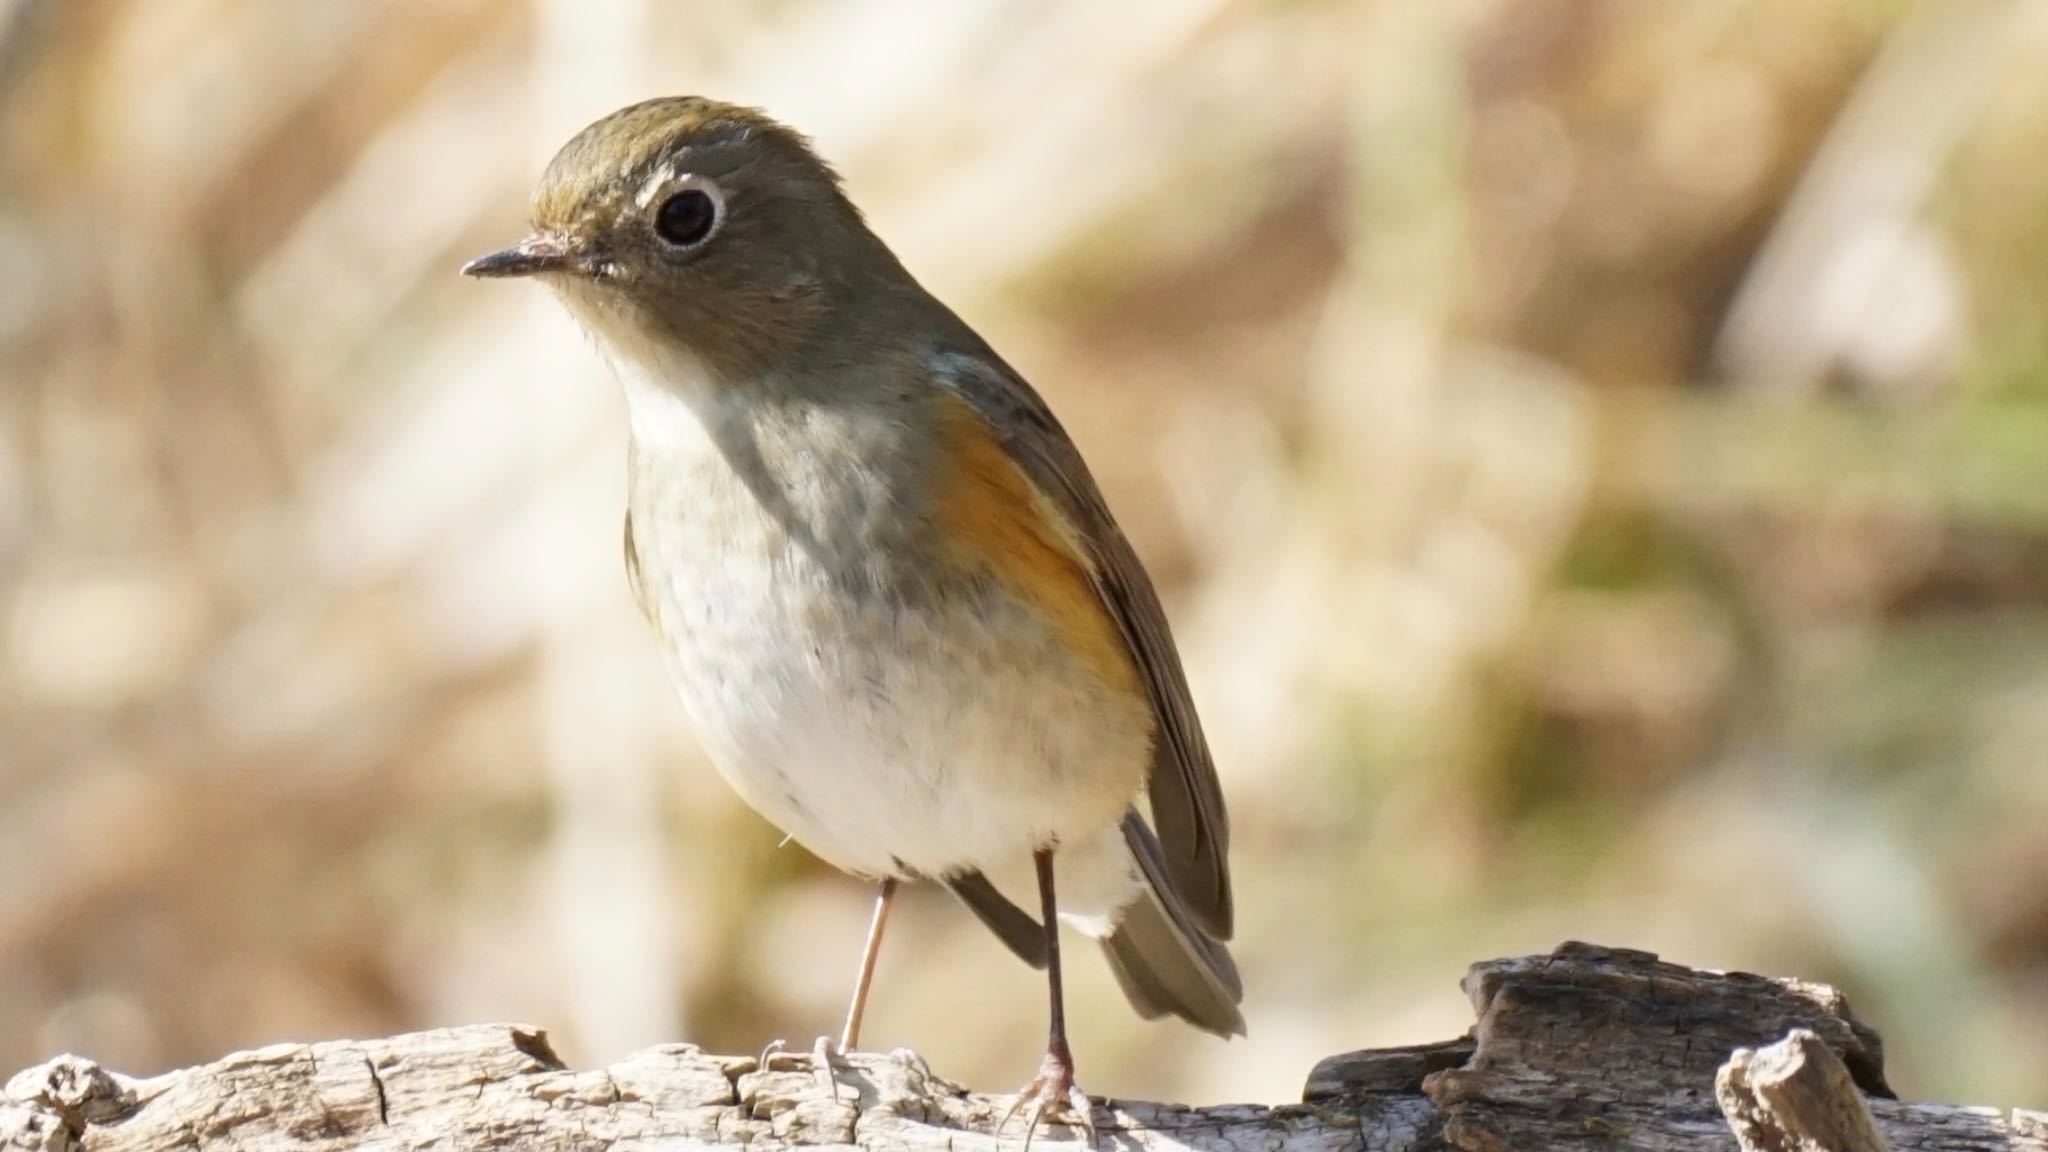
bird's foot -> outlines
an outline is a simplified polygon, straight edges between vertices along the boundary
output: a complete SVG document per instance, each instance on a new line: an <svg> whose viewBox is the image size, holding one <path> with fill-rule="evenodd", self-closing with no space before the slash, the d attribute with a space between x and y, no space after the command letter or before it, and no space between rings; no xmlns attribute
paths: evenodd
<svg viewBox="0 0 2048 1152"><path fill-rule="evenodd" d="M928 1081L938 1079L924 1057L913 1049L906 1047L898 1047L889 1052L890 1057L901 1066Z"/></svg>
<svg viewBox="0 0 2048 1152"><path fill-rule="evenodd" d="M820 1035L809 1052L788 1052L784 1039L778 1039L771 1042L764 1048L757 1061L757 1066L761 1071L810 1070L821 1087L835 1104L840 1099L833 1061L838 1052L832 1038Z"/></svg>
<svg viewBox="0 0 2048 1152"><path fill-rule="evenodd" d="M1000 1135L1019 1111L1025 1109L1027 1122L1023 1152L1028 1152L1036 1131L1042 1122L1061 1122L1084 1131L1091 1149L1097 1142L1092 1100L1075 1085L1071 1057L1061 1046L1047 1052L1038 1074L1019 1093L997 1124L996 1134Z"/></svg>

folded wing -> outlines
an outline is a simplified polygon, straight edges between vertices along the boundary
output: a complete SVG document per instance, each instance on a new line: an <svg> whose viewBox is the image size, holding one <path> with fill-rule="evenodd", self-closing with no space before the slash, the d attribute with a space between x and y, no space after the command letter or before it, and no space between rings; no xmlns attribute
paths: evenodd
<svg viewBox="0 0 2048 1152"><path fill-rule="evenodd" d="M1123 640L1139 669L1158 724L1147 790L1159 844L1158 865L1187 917L1209 935L1227 941L1233 930L1234 909L1228 870L1228 821L1217 778L1161 604L1147 574L1111 514L1076 447L1041 398L1014 371L988 351L951 349L935 354L930 367L937 380L982 418L1013 460L1078 533L1096 593L1115 621Z"/></svg>

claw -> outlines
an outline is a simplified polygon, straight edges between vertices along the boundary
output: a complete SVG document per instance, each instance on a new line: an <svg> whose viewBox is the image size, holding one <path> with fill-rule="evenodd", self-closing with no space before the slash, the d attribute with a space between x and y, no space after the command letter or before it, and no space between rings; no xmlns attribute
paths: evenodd
<svg viewBox="0 0 2048 1152"><path fill-rule="evenodd" d="M808 1053L787 1052L785 1039L775 1039L762 1050L757 1062L757 1068L764 1072L795 1068L808 1064L819 1086L835 1104L840 1100L833 1061L837 1049L830 1037L819 1036Z"/></svg>
<svg viewBox="0 0 2048 1152"><path fill-rule="evenodd" d="M1070 1061L1049 1051L1037 1076L1020 1091L998 1121L995 1132L999 1137L1020 1109L1029 1104L1023 1152L1029 1151L1037 1129L1048 1117L1084 1131L1091 1148L1098 1142L1098 1133L1094 1123L1092 1101L1074 1082Z"/></svg>
<svg viewBox="0 0 2048 1152"><path fill-rule="evenodd" d="M830 1037L819 1036L816 1040L811 1056L813 1063L813 1072L828 1098L835 1104L839 1102L838 1085L832 1061L834 1053L834 1045Z"/></svg>
<svg viewBox="0 0 2048 1152"><path fill-rule="evenodd" d="M927 1081L937 1079L926 1059L913 1049L906 1047L899 1047L891 1050L889 1055L896 1063Z"/></svg>
<svg viewBox="0 0 2048 1152"><path fill-rule="evenodd" d="M1093 1112L1094 1105L1090 1097L1076 1086L1070 1085L1067 1092L1066 1103L1071 1116L1078 1119L1078 1125L1086 1135L1088 1146L1092 1148L1099 1142L1099 1135L1094 1121Z"/></svg>

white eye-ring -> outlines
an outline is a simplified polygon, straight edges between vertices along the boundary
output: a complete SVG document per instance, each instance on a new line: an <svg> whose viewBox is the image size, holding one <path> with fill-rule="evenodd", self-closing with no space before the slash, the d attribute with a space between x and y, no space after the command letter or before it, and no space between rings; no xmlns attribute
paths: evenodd
<svg viewBox="0 0 2048 1152"><path fill-rule="evenodd" d="M678 249L691 249L702 245L716 232L724 216L724 202L715 183L696 177L685 177L682 181L672 183L654 211L653 228L658 238L665 244Z"/></svg>

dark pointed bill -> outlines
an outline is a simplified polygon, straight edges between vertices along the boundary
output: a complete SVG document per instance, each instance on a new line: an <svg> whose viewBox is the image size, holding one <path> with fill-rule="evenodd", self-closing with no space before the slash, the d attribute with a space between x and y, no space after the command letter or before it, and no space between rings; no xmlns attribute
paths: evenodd
<svg viewBox="0 0 2048 1152"><path fill-rule="evenodd" d="M506 249L473 259L461 268L462 275L485 278L524 277L543 273L576 270L581 263L578 255L554 239L542 236L534 236Z"/></svg>

